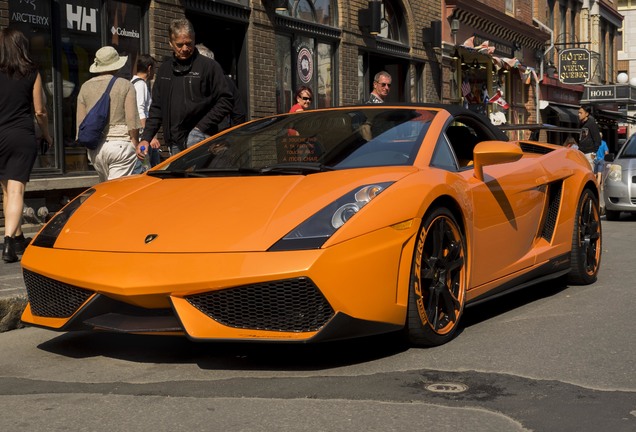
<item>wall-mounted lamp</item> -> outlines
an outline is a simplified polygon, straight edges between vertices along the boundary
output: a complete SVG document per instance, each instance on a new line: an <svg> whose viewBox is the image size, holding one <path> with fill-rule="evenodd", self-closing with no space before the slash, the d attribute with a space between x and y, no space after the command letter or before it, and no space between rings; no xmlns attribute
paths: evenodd
<svg viewBox="0 0 636 432"><path fill-rule="evenodd" d="M430 27L423 29L423 38L424 44L434 47L441 47L442 35L441 20L432 20Z"/></svg>
<svg viewBox="0 0 636 432"><path fill-rule="evenodd" d="M358 21L360 28L374 36L378 35L381 31L382 9L382 2L377 0L369 0L367 9L360 9L358 12Z"/></svg>
<svg viewBox="0 0 636 432"><path fill-rule="evenodd" d="M459 59L460 56L457 48L456 48L453 54L452 59L455 60Z"/></svg>
<svg viewBox="0 0 636 432"><path fill-rule="evenodd" d="M460 27L460 23L458 19L454 18L455 19L452 19L450 24L451 34L453 38L453 42L455 46L457 44L456 39L457 32L458 32Z"/></svg>
<svg viewBox="0 0 636 432"><path fill-rule="evenodd" d="M556 73L556 68L554 64L550 61L549 61L547 66L546 73L549 77L554 77L554 76Z"/></svg>
<svg viewBox="0 0 636 432"><path fill-rule="evenodd" d="M280 12L287 11L288 9L288 0L269 0L270 4L274 8L276 12Z"/></svg>

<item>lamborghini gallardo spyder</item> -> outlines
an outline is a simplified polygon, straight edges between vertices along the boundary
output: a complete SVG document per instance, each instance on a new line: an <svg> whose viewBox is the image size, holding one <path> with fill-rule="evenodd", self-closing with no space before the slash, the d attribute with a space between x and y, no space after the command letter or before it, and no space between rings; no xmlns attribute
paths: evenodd
<svg viewBox="0 0 636 432"><path fill-rule="evenodd" d="M436 346L453 339L466 305L522 287L542 288L536 284L556 277L568 284L591 284L596 280L601 260L601 231L598 188L586 158L579 151L539 142L511 140L483 116L456 106L430 105L387 106L370 105L307 111L258 119L215 135L142 174L99 184L79 195L50 220L34 239L21 260L29 301L21 319L26 323L59 331L88 330L183 336L199 341L318 342L391 332L408 338L414 346Z"/></svg>

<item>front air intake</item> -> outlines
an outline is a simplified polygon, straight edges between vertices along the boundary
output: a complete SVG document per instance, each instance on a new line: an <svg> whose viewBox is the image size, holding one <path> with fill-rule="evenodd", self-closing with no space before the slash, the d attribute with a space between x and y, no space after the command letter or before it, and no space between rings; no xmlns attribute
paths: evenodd
<svg viewBox="0 0 636 432"><path fill-rule="evenodd" d="M24 281L32 313L37 316L52 318L67 318L73 315L94 293L90 291L67 284L38 274L25 269L23 272Z"/></svg>
<svg viewBox="0 0 636 432"><path fill-rule="evenodd" d="M217 291L213 291L186 297L187 301L202 312L219 323L231 327L248 329L293 332L309 332L318 330L329 321L335 313L323 295L309 278L297 278L240 286Z"/></svg>

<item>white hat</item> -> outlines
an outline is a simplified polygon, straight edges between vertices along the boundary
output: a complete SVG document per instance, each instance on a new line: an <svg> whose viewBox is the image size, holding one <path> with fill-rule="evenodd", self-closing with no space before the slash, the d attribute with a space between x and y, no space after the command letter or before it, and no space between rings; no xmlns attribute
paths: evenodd
<svg viewBox="0 0 636 432"><path fill-rule="evenodd" d="M99 49L96 53L94 63L90 66L89 71L92 73L98 73L118 70L124 66L128 58L127 56L119 56L118 52L112 46L106 46Z"/></svg>

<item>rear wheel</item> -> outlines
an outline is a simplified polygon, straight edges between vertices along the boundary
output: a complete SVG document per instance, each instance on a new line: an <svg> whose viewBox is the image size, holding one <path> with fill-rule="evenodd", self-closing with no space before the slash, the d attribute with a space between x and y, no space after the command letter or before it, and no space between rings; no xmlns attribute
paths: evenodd
<svg viewBox="0 0 636 432"><path fill-rule="evenodd" d="M572 284L584 285L592 283L596 281L601 259L601 243L602 239L599 204L597 198L590 189L585 189L580 198L575 217L572 242L571 259L571 270L568 276L568 282Z"/></svg>
<svg viewBox="0 0 636 432"><path fill-rule="evenodd" d="M415 249L410 281L407 330L410 343L419 346L434 346L443 344L451 340L456 331L464 308L466 276L465 244L463 235L452 213L444 208L439 208L429 214L425 219L420 229Z"/></svg>

